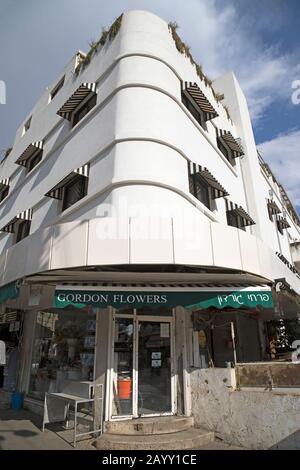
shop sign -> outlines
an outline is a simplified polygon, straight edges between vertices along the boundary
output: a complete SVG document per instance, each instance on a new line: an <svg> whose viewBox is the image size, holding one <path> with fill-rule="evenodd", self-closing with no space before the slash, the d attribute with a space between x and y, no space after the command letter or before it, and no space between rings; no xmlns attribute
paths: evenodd
<svg viewBox="0 0 300 470"><path fill-rule="evenodd" d="M237 291L233 292L211 291L184 291L180 292L176 291L151 292L133 291L109 291L56 289L55 293L53 306L57 308L64 308L71 306L78 308L83 308L87 306L92 306L102 308L109 306L116 308L133 307L131 308L154 307L171 307L182 306L188 309L205 309L211 307L222 309L226 307L237 308L254 308L258 306L269 309L273 307L272 291Z"/></svg>
<svg viewBox="0 0 300 470"><path fill-rule="evenodd" d="M0 304L8 300L17 298L19 294L19 289L16 284L17 283L11 283L1 288L0 289Z"/></svg>

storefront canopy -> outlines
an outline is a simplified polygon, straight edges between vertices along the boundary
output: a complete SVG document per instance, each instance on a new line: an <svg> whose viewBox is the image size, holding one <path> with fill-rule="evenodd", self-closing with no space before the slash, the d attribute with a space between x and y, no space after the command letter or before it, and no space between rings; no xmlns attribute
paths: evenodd
<svg viewBox="0 0 300 470"><path fill-rule="evenodd" d="M0 304L1 304L8 300L17 298L19 294L19 289L16 285L16 283L12 283L0 288Z"/></svg>
<svg viewBox="0 0 300 470"><path fill-rule="evenodd" d="M54 307L59 308L73 307L78 308L83 308L89 306L104 308L110 306L118 309L126 307L138 308L147 307L156 308L181 306L185 308L194 310L214 307L218 309L222 309L226 307L237 308L254 308L258 306L269 309L273 307L272 290L251 291L247 290L241 291L168 291L164 290L156 291L126 291L82 290L57 288L55 292L54 301Z"/></svg>

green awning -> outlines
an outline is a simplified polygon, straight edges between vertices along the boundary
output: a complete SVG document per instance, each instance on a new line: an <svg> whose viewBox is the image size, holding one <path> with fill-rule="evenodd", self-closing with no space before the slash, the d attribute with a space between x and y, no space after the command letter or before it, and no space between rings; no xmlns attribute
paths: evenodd
<svg viewBox="0 0 300 470"><path fill-rule="evenodd" d="M0 304L8 300L17 298L19 295L19 289L16 285L16 283L10 283L0 289Z"/></svg>
<svg viewBox="0 0 300 470"><path fill-rule="evenodd" d="M269 309L273 307L273 300L271 290L253 291L154 291L117 291L56 289L55 293L53 306L56 308L64 308L68 307L83 308L90 306L102 308L110 306L117 309L130 307L134 308L151 307L153 308L182 306L190 310L205 309L212 307L222 309L226 307L237 308L254 308L258 306Z"/></svg>

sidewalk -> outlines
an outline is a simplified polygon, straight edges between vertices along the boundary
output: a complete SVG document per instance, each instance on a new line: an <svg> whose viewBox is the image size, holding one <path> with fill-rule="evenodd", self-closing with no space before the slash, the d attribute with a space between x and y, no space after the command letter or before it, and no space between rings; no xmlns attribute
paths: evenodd
<svg viewBox="0 0 300 470"><path fill-rule="evenodd" d="M93 441L89 439L77 443L76 449L72 446L73 438L73 434L72 430L62 430L61 426L52 424L47 426L45 433L41 432L41 417L26 410L15 411L9 410L0 410L0 450L97 450L91 443ZM247 450L235 446L224 443L217 440L207 445L199 448L196 450Z"/></svg>
<svg viewBox="0 0 300 470"><path fill-rule="evenodd" d="M52 425L47 428L44 433L41 430L41 418L38 416L26 410L15 411L9 410L0 410L0 450L74 450L72 443L73 435L72 430L66 431L59 426ZM95 448L90 445L88 441L78 443L76 449L87 449L91 450Z"/></svg>

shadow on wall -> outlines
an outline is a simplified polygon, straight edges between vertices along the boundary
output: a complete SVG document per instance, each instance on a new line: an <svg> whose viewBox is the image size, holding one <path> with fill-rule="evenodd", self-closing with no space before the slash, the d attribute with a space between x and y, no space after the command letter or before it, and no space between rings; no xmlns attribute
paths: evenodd
<svg viewBox="0 0 300 470"><path fill-rule="evenodd" d="M278 442L276 444L269 448L269 450L299 450L300 448L300 430L297 430L297 431L291 434L285 438Z"/></svg>

